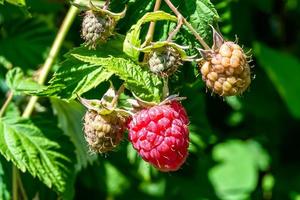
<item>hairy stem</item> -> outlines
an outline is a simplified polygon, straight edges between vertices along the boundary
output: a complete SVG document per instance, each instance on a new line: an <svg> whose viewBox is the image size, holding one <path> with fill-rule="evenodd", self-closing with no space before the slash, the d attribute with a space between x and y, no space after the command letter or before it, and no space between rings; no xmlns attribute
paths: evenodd
<svg viewBox="0 0 300 200"><path fill-rule="evenodd" d="M71 6L61 26L51 47L51 49L47 58L43 66L40 71L39 77L37 82L40 84L44 84L44 83L51 68L58 54L64 40L75 18L78 11L79 10L75 6ZM18 173L18 169L14 165L13 167L13 173L12 177L13 189L13 200L18 200L18 185L22 185L22 183ZM34 96L32 96L29 101L22 115L22 117L26 118L30 117L30 116L34 109L34 107L38 99L38 97Z"/></svg>
<svg viewBox="0 0 300 200"><path fill-rule="evenodd" d="M39 85L44 83L51 68L56 58L64 40L67 33L70 27L74 20L78 10L75 6L71 6L61 26L52 46L48 56L42 68L41 69L38 80ZM29 101L26 107L22 116L26 118L28 118L31 114L34 108L34 106L38 99L38 97L34 96L32 96Z"/></svg>
<svg viewBox="0 0 300 200"><path fill-rule="evenodd" d="M165 2L175 14L178 18L182 18L183 22L187 27L193 34L200 43L204 48L204 49L209 50L210 48L204 40L193 27L183 16L173 4L170 0L164 0Z"/></svg>
<svg viewBox="0 0 300 200"><path fill-rule="evenodd" d="M155 26L156 22L150 22L149 28L146 36L145 41L142 45L142 47L147 46L153 39L153 35L155 30ZM159 10L160 9L161 1L162 0L156 0L154 8L153 12L154 10L154 12Z"/></svg>
<svg viewBox="0 0 300 200"><path fill-rule="evenodd" d="M9 91L7 95L7 97L3 105L0 110L0 117L2 117L4 115L5 111L7 108L13 97L13 92L11 91Z"/></svg>

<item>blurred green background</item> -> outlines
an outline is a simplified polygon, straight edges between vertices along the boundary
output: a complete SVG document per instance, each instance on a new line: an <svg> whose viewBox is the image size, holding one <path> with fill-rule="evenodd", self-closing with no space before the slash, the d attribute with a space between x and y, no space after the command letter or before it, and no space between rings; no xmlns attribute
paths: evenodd
<svg viewBox="0 0 300 200"><path fill-rule="evenodd" d="M190 155L180 171L172 173L160 173L138 157L127 140L123 142L117 151L105 156L82 158L87 166L77 172L75 188L75 199L206 199L242 200L247 199L259 199L300 200L300 194L300 36L300 0L212 0L221 18L220 29L226 39L235 40L237 35L239 43L253 54L253 81L249 90L241 97L222 98L214 96L207 92L200 78L189 78L190 74L197 70L195 66L182 70L182 74L173 81L175 90L188 99L183 102L191 119L190 131L191 135ZM0 103L4 102L8 88L5 82L5 74L12 66L19 66L29 75L34 75L45 59L59 27L69 7L68 2L60 0L26 0L27 9L10 4L0 5ZM67 104L53 100L52 105L58 113L58 118L64 130L81 134L81 118L84 110L76 104ZM118 23L117 31L125 35L131 25L144 13L152 9L154 1L132 0L126 17ZM30 200L38 194L39 199L57 199L56 194L28 174L22 174L22 180ZM58 68L64 54L74 47L81 46L80 27L81 18L79 15L67 36L53 71ZM10 164L0 155L0 198L7 196L6 192L10 190ZM27 99L17 95L13 101L22 110ZM51 110L50 104L46 99L41 99L41 109ZM122 8L125 1L114 0L112 8ZM175 3L180 9L183 1L177 0Z"/></svg>

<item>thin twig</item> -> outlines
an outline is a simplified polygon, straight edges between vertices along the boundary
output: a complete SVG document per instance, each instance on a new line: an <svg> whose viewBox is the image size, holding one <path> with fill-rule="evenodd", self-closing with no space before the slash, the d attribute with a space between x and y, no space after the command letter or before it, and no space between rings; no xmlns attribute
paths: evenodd
<svg viewBox="0 0 300 200"><path fill-rule="evenodd" d="M172 41L173 37L178 33L183 24L183 21L182 16L180 16L178 17L178 21L177 25L173 31L171 32L170 33L167 39L167 41L170 41L168 42Z"/></svg>
<svg viewBox="0 0 300 200"><path fill-rule="evenodd" d="M155 30L155 26L156 22L150 22L149 28L146 36L145 41L142 45L142 47L144 47L151 43L151 42L153 39L153 35ZM161 1L162 0L156 0L154 8L153 12L154 10L154 12L159 10L160 9Z"/></svg>
<svg viewBox="0 0 300 200"><path fill-rule="evenodd" d="M18 173L18 177L17 175L18 179L18 185L20 189L21 194L23 198L21 199L28 200L28 198L26 194L26 192L23 185L21 178L20 174L19 176L19 171Z"/></svg>
<svg viewBox="0 0 300 200"><path fill-rule="evenodd" d="M4 103L1 108L0 112L0 116L1 118L4 114L7 108L13 97L13 92L11 91L9 91L7 95L7 97Z"/></svg>
<svg viewBox="0 0 300 200"><path fill-rule="evenodd" d="M14 164L12 167L12 190L13 200L18 200L18 176L19 176L17 167Z"/></svg>
<svg viewBox="0 0 300 200"><path fill-rule="evenodd" d="M164 0L165 2L175 14L178 18L181 18L182 17L183 22L187 27L193 34L200 43L204 48L204 49L209 50L210 48L204 40L193 27L183 16L173 4L170 0Z"/></svg>

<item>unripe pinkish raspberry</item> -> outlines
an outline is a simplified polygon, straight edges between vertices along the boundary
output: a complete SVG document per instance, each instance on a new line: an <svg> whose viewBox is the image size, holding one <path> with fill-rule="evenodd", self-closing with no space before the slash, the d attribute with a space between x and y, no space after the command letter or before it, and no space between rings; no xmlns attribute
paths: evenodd
<svg viewBox="0 0 300 200"><path fill-rule="evenodd" d="M199 63L203 81L204 81L207 87L215 93L221 96L226 96L239 95L243 93L249 86L251 82L251 74L250 69L249 62L246 55L241 47L237 44L233 42L229 41L225 42L221 36L214 30L214 44L212 50L201 50L201 53L204 59L205 60Z"/></svg>

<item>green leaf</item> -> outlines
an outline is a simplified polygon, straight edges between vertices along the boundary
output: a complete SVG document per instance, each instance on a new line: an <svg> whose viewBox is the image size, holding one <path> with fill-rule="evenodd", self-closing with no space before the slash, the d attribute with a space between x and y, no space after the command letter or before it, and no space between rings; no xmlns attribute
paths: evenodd
<svg viewBox="0 0 300 200"><path fill-rule="evenodd" d="M162 82L157 76L153 75L143 68L132 61L128 59L115 57L101 58L87 56L83 56L78 54L73 54L74 57L82 61L97 65L101 68L102 67L119 76L123 80L124 80L127 88L136 95L140 98L146 101L151 101L160 102L160 96L162 88Z"/></svg>
<svg viewBox="0 0 300 200"><path fill-rule="evenodd" d="M123 51L134 60L138 60L139 55L139 51L135 48L139 48L141 45L141 41L140 36L141 26L145 23L152 21L164 20L168 20L172 21L177 22L177 18L174 16L165 12L161 11L157 11L155 12L151 12L147 13L134 25L131 28L127 34L125 40L124 39Z"/></svg>
<svg viewBox="0 0 300 200"><path fill-rule="evenodd" d="M68 135L75 146L75 151L77 158L77 164L75 167L78 172L82 167L86 167L88 163L92 163L97 157L96 155L91 155L84 137L83 129L82 124L82 120L85 110L83 106L75 101L66 102L55 98L51 98L52 108L53 106L54 111L58 118L59 127L63 130L66 135Z"/></svg>
<svg viewBox="0 0 300 200"><path fill-rule="evenodd" d="M109 194L113 196L116 196L121 194L129 187L130 183L129 181L124 174L123 174L113 165L108 162L105 162L104 165L106 173L106 183L108 195Z"/></svg>
<svg viewBox="0 0 300 200"><path fill-rule="evenodd" d="M70 51L66 56L67 57L65 61L61 63L61 67L57 70L50 81L50 85L47 88L32 94L40 96L53 96L68 100L73 99L88 91L97 86L101 83L109 79L113 73L95 64L91 64L80 61L72 56L72 54L79 54L83 56L96 56L101 57L116 56L125 55L122 51L122 44L124 39L121 35L117 35L114 39L112 39L107 43L100 46L95 50L90 50L86 47L82 47L76 48Z"/></svg>
<svg viewBox="0 0 300 200"><path fill-rule="evenodd" d="M6 181L7 179L2 166L1 161L0 163L0 199L3 200L10 200L11 198L11 197Z"/></svg>
<svg viewBox="0 0 300 200"><path fill-rule="evenodd" d="M9 70L10 69L12 68L12 63L5 58L6 57L0 56L0 65Z"/></svg>
<svg viewBox="0 0 300 200"><path fill-rule="evenodd" d="M11 102L6 109L5 114L4 116L7 117L12 117L10 118L16 117L20 117L21 115L21 113L17 106L16 106L14 102Z"/></svg>
<svg viewBox="0 0 300 200"><path fill-rule="evenodd" d="M266 170L269 164L269 157L259 144L254 141L249 141L245 142L237 140L232 140L225 143L219 144L213 148L213 159L221 163L209 170L209 178L219 198L227 200L230 199L236 199L236 200L249 198L251 193L255 190L258 182L259 170Z"/></svg>
<svg viewBox="0 0 300 200"><path fill-rule="evenodd" d="M189 15L189 21L192 25L205 40L207 40L213 36L210 36L211 31L211 27L208 25L213 25L219 20L219 16L214 6L210 1L211 0L197 0L195 1L183 1L185 2L185 6Z"/></svg>
<svg viewBox="0 0 300 200"><path fill-rule="evenodd" d="M166 186L166 180L164 179L162 179L156 182L151 181L147 182L143 182L139 187L142 191L149 195L157 197L163 197L165 192Z"/></svg>
<svg viewBox="0 0 300 200"><path fill-rule="evenodd" d="M21 7L26 6L26 4L25 0L4 0L7 2ZM3 3L3 0L2 1Z"/></svg>
<svg viewBox="0 0 300 200"><path fill-rule="evenodd" d="M285 102L291 114L295 117L300 118L300 107L299 100L300 86L299 82L300 66L300 61L296 58L283 52L278 51L270 48L258 42L254 44L254 53L257 58L259 63L264 69L273 83L276 87L279 93Z"/></svg>
<svg viewBox="0 0 300 200"><path fill-rule="evenodd" d="M6 74L6 81L8 86L13 92L17 94L24 93L28 93L36 91L41 89L43 87L33 80L29 78L25 78L24 75L23 71L19 68L17 67L12 69Z"/></svg>
<svg viewBox="0 0 300 200"><path fill-rule="evenodd" d="M6 117L0 119L0 152L9 162L10 160L23 172L28 171L35 177L37 177L50 188L53 187L57 192L62 193L68 192L72 186L73 166L72 162L74 157L72 145L52 123L41 121L35 121L35 123L29 120L18 117Z"/></svg>
<svg viewBox="0 0 300 200"><path fill-rule="evenodd" d="M52 28L47 24L48 22L42 18L33 17L25 19L23 18L17 18L4 23L2 27L6 34L2 37L0 37L0 55L4 56L8 61L12 62L13 66L19 66L23 69L36 69L44 60L47 52L53 40L54 36Z"/></svg>

